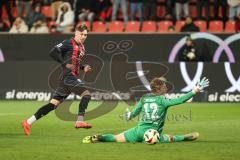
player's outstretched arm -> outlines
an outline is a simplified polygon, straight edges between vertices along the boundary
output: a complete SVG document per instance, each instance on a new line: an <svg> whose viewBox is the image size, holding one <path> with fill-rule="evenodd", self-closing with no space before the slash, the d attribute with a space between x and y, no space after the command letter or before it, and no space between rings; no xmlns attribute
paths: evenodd
<svg viewBox="0 0 240 160"><path fill-rule="evenodd" d="M141 100L140 100L135 108L130 112L128 108L126 110L125 114L125 118L127 121L130 120L140 114L140 113L142 109L142 104Z"/></svg>
<svg viewBox="0 0 240 160"><path fill-rule="evenodd" d="M196 94L200 92L203 92L204 89L209 86L209 81L205 76L203 79L198 81L196 85L192 90L193 91L191 91L184 95L177 98L169 99L163 99L163 101L162 101L164 105L168 107L171 106L181 104L189 100L190 99Z"/></svg>
<svg viewBox="0 0 240 160"><path fill-rule="evenodd" d="M201 79L203 80L199 80L196 85L192 90L193 93L195 94L199 92L203 92L205 88L207 88L208 87L210 82L209 81L205 76L204 78Z"/></svg>

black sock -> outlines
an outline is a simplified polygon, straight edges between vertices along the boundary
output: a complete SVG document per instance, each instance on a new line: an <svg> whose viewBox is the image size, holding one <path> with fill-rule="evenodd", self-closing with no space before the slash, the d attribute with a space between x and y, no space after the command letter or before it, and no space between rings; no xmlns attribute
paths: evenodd
<svg viewBox="0 0 240 160"><path fill-rule="evenodd" d="M86 111L89 102L91 98L91 96L89 95L85 95L87 96L83 96L79 105L79 110L78 115L84 115L85 113L85 109Z"/></svg>
<svg viewBox="0 0 240 160"><path fill-rule="evenodd" d="M56 107L54 104L50 103L49 103L45 105L40 108L34 115L35 116L37 120L46 115L51 111L55 109Z"/></svg>

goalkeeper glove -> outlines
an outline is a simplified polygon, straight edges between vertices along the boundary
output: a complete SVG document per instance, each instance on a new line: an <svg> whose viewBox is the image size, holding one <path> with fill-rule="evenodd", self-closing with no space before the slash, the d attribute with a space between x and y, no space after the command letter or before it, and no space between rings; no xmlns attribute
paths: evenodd
<svg viewBox="0 0 240 160"><path fill-rule="evenodd" d="M199 92L203 92L204 89L209 86L209 80L205 77L203 78L201 79L203 80L198 80L197 84L196 85L193 89L193 91L192 89L193 93L195 93L195 94Z"/></svg>

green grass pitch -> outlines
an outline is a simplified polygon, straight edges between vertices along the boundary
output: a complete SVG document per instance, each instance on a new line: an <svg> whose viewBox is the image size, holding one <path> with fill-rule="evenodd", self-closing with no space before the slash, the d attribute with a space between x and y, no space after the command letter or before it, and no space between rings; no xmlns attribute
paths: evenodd
<svg viewBox="0 0 240 160"><path fill-rule="evenodd" d="M163 133L176 134L182 134L197 131L200 133L200 137L197 141L191 142L183 142L164 144L148 145L144 143L137 143L133 144L127 143L108 143L82 144L82 138L88 135L99 133L111 133L116 134L134 126L136 124L136 120L129 122L125 122L118 116L124 112L127 106L124 102L119 103L116 109L109 113L98 118L88 121L94 125L94 128L88 130L84 129L75 129L73 126L74 122L66 122L57 118L54 112L43 118L33 125L30 137L24 137L22 129L20 125L21 120L28 118L31 115L41 106L46 102L22 101L0 101L0 160L14 159L15 160L39 160L54 159L58 160L83 159L105 159L103 160L112 159L116 160L135 159L141 160L155 159L200 160L221 160L230 159L235 160L240 158L240 105L236 103L235 104L227 103L223 104L217 103L189 103L173 107L169 109L168 116ZM77 111L78 102L74 102L71 108L72 113ZM93 108L100 102L91 102L89 109Z"/></svg>

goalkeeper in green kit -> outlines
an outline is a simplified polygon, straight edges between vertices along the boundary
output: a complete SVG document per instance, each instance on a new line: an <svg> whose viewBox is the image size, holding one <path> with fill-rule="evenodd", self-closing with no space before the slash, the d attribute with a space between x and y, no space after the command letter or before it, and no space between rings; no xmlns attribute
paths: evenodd
<svg viewBox="0 0 240 160"><path fill-rule="evenodd" d="M151 81L150 85L151 89L151 93L144 95L140 100L137 105L132 111L133 112L127 111L125 115L126 120L130 120L142 113L141 118L136 127L132 128L121 133L117 135L108 134L100 135L88 136L83 139L83 143L107 142L143 142L144 138L143 136L145 132L149 129L153 129L157 131L160 135L159 140L160 143L177 142L182 141L189 141L197 139L199 137L199 133L195 132L183 135L173 135L163 134L162 132L167 112L168 108L175 105L181 104L187 101L193 97L196 93L204 91L202 90L209 86L209 80L204 77L202 80L197 83L195 87L191 91L184 95L178 98L171 99L167 99L164 95L167 91L166 83L163 79L159 78L155 78Z"/></svg>

